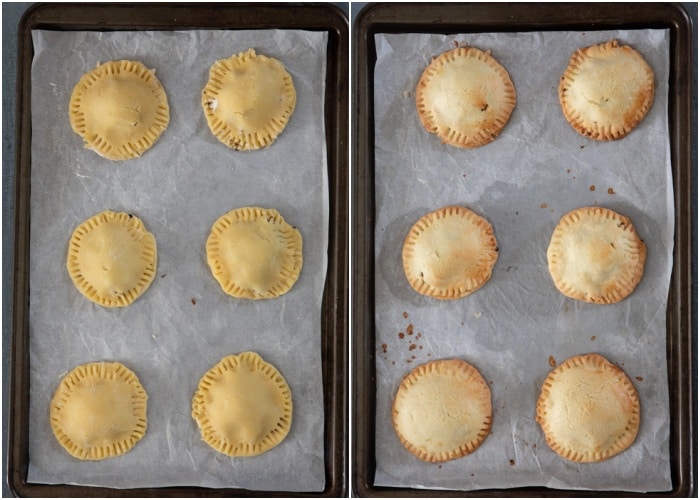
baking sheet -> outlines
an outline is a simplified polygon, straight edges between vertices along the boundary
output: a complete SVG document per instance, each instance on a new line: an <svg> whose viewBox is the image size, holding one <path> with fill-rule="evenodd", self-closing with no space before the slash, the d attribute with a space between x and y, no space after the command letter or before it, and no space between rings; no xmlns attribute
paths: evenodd
<svg viewBox="0 0 700 500"><path fill-rule="evenodd" d="M669 446L669 405L666 363L666 310L673 251L674 217L668 122L669 32L665 30L625 30L617 31L492 33L446 35L424 34L375 34L377 56L374 72L376 222L375 226L376 382L376 457L375 486L468 490L536 486L570 489L665 491L671 488ZM642 410L640 432L634 444L626 452L600 464L578 464L561 459L548 448L534 417L536 399L551 362L588 352L598 352L623 368L639 391ZM441 464L427 464L413 457L400 445L391 425L391 402L402 377L421 362L457 356L474 364L490 384L494 414L492 433L473 455ZM462 150L446 146L421 128L414 107L414 84L432 57L457 45L466 44L487 50L508 69L519 98L508 125L494 143L476 149ZM605 206L631 217L648 250L644 279L632 295L617 305L600 306L568 300L555 289L546 267L546 250L552 230L561 216L573 209L589 205ZM652 109L637 129L620 141L601 143L581 137L565 121L558 102L557 85L573 50L614 38L639 50L655 71L656 94ZM401 264L401 246L409 229L421 215L450 203L468 206L492 222L501 252L491 280L475 294L457 301L438 301L416 294L405 279Z"/></svg>
<svg viewBox="0 0 700 500"><path fill-rule="evenodd" d="M32 65L32 133L30 285L30 406L28 482L137 488L182 485L293 491L321 491L324 487L324 420L321 347L321 303L326 272L328 240L328 191L324 112L327 33L299 30L214 30L110 32L65 32L33 30L35 56ZM262 456L240 459L224 457L203 442L191 414L191 399L201 376L225 355L253 349L280 370L290 385L294 402L292 430L285 441ZM148 430L144 438L126 455L100 462L80 462L68 456L52 435L48 420L48 403L62 376L79 363L116 359L135 371L148 393ZM68 119L68 99L79 77L99 63L122 58L139 60L155 70L168 95L171 114L169 128L143 157L115 164L82 147L82 139L72 132ZM208 131L199 100L212 62L250 48L281 60L295 82L298 104L286 128L268 150L238 153L225 147ZM289 293L275 300L238 301L224 294L208 269L204 245L213 222L230 209L249 205L275 208L302 233L304 265L298 281ZM91 304L74 288L65 268L68 240L76 225L107 208L135 213L155 235L158 246L158 277L144 295L127 308L110 310Z"/></svg>

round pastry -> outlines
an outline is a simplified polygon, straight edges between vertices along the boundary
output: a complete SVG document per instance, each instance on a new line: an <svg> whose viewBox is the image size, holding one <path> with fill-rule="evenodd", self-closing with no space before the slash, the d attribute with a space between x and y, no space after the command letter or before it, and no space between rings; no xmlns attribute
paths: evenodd
<svg viewBox="0 0 700 500"><path fill-rule="evenodd" d="M602 141L619 139L625 136L642 121L651 107L654 99L654 72L639 52L628 46L620 46L615 39L605 43L591 46L575 51L559 83L559 97L561 106L566 119L578 133L586 137Z"/></svg>
<svg viewBox="0 0 700 500"><path fill-rule="evenodd" d="M475 367L460 359L433 361L416 367L403 379L394 399L392 410L394 428L402 444L419 459L430 462L442 462L462 457L475 451L490 433L492 419L491 394L489 387Z"/></svg>
<svg viewBox="0 0 700 500"><path fill-rule="evenodd" d="M85 140L85 147L110 160L125 160L139 157L155 143L169 124L169 107L166 94L154 71L147 68L140 62L122 60L105 62L80 78L71 95L69 107L70 122L73 130Z"/></svg>
<svg viewBox="0 0 700 500"><path fill-rule="evenodd" d="M50 408L50 420L52 431L59 442L68 453L81 460L100 460L121 455L131 450L145 434L147 426L147 395L136 375L122 364L115 362L95 362L76 367L63 378L51 401Z"/></svg>
<svg viewBox="0 0 700 500"><path fill-rule="evenodd" d="M598 462L609 459L627 449L636 439L640 422L640 404L638 394L632 382L624 372L599 354L586 354L570 358L549 373L543 384L536 408L536 420L541 425L548 445L560 456L576 462Z"/></svg>
<svg viewBox="0 0 700 500"><path fill-rule="evenodd" d="M436 134L445 144L465 148L473 148L492 142L501 132L509 120L516 103L516 94L514 86L506 69L490 55L490 51L485 52L472 47L459 47L441 54L432 60L420 77L416 90L416 102L418 114L421 123L428 132Z"/></svg>
<svg viewBox="0 0 700 500"><path fill-rule="evenodd" d="M295 108L296 100L296 91L291 77L281 62L274 58L256 54L255 50L251 49L228 58L216 61L210 69L210 76L202 94L202 106L210 131L225 145L236 150L256 150L269 146L285 128Z"/></svg>
<svg viewBox="0 0 700 500"><path fill-rule="evenodd" d="M582 301L603 304L617 303L631 294L642 278L646 256L646 247L638 235L630 219L609 209L598 207L582 207L563 216L555 228L547 252L548 267L557 289L568 297Z"/></svg>
<svg viewBox="0 0 700 500"><path fill-rule="evenodd" d="M498 257L498 247L492 226L483 218L467 208L459 206L448 206L429 213L420 218L410 230L403 244L402 256L404 272L412 288L418 293L440 299L455 299L467 296L481 287L490 279L492 271Z"/></svg>
<svg viewBox="0 0 700 500"><path fill-rule="evenodd" d="M157 249L155 237L147 231L142 221L132 214L107 210L88 219L75 229L69 241L67 268L72 281L81 293L90 300L105 307L123 307L132 303L145 292L155 277L157 262Z"/></svg>
<svg viewBox="0 0 700 500"><path fill-rule="evenodd" d="M259 455L273 448L283 441L290 431L292 422L292 399L290 389L286 381L276 368L262 359L256 352L245 352L240 354L225 357L205 374L200 381L192 401L192 415L201 431L202 439L214 449L226 455L239 457Z"/></svg>
<svg viewBox="0 0 700 500"><path fill-rule="evenodd" d="M288 292L296 282L300 274L303 262L302 249L302 238L299 231L287 223L277 210L252 207L245 207L232 210L220 217L214 224L206 243L207 261L213 274L225 293L238 298L257 299L274 298Z"/></svg>

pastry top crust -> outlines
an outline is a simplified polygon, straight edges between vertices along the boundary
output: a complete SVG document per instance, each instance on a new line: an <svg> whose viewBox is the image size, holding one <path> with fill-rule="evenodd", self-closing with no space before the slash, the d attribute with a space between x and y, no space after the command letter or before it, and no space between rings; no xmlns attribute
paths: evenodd
<svg viewBox="0 0 700 500"><path fill-rule="evenodd" d="M287 223L277 210L254 207L244 207L232 210L222 216L214 223L206 244L207 260L213 274L226 294L239 298L256 299L275 298L289 291L298 279L303 265L302 246L302 237L298 230Z"/></svg>
<svg viewBox="0 0 700 500"><path fill-rule="evenodd" d="M147 68L140 62L125 60L105 62L82 76L72 92L69 105L69 115L72 129L85 140L85 147L110 160L125 160L138 157L151 147L165 130L169 123L169 107L166 94L154 71Z"/></svg>
<svg viewBox="0 0 700 500"><path fill-rule="evenodd" d="M536 419L543 429L548 445L560 456L576 462L598 462L609 459L627 449L635 440L640 425L640 401L634 385L625 373L599 354L586 354L570 358L550 372L543 384L536 408Z"/></svg>
<svg viewBox="0 0 700 500"><path fill-rule="evenodd" d="M627 297L637 286L643 275L646 256L646 248L644 243L639 237L630 219L609 209L598 207L582 207L563 216L554 231L547 252L548 267L557 289L568 297L588 302L603 304L617 303Z"/></svg>
<svg viewBox="0 0 700 500"><path fill-rule="evenodd" d="M624 137L641 122L653 104L654 94L654 72L639 52L629 46L620 46L615 39L606 43L595 45L577 50L571 57L569 64L560 80L559 91L560 103L565 117L576 131L588 138L604 141L615 140Z"/></svg>
<svg viewBox="0 0 700 500"><path fill-rule="evenodd" d="M478 371L471 364L459 359L433 361L416 367L403 379L394 399L392 410L394 428L401 442L412 454L424 461L437 462L452 460L474 452L489 434L492 420L491 393L488 385Z"/></svg>
<svg viewBox="0 0 700 500"><path fill-rule="evenodd" d="M498 247L492 226L483 218L467 208L459 206L447 206L427 214L420 218L410 230L404 242L402 254L404 272L413 289L419 293L439 299L455 299L467 296L481 287L490 279L492 271L498 257Z"/></svg>
<svg viewBox="0 0 700 500"><path fill-rule="evenodd" d="M261 454L278 445L287 435L291 429L293 408L290 388L284 378L275 367L263 360L256 352L244 352L237 355L226 356L203 376L194 395L192 406L192 415L199 427L204 441L218 451L230 456L253 456Z"/></svg>
<svg viewBox="0 0 700 500"><path fill-rule="evenodd" d="M295 108L296 102L296 91L291 77L279 60L256 53L253 48L228 58L216 61L210 69L210 76L202 94L202 105L209 128L220 141L232 149L241 150L256 150L269 146L285 128Z"/></svg>
<svg viewBox="0 0 700 500"><path fill-rule="evenodd" d="M472 47L459 47L441 54L433 59L422 74L416 88L416 104L420 122L427 131L435 134L445 143L456 147L473 148L492 142L500 133L508 121L516 103L516 95L515 88L506 69L490 55L490 51L485 52Z"/></svg>
<svg viewBox="0 0 700 500"><path fill-rule="evenodd" d="M73 283L86 298L104 307L123 307L132 303L145 292L154 279L157 265L157 249L155 237L147 231L142 221L137 217L131 214L106 210L86 220L75 229L69 241L67 268Z"/></svg>
<svg viewBox="0 0 700 500"><path fill-rule="evenodd" d="M53 433L59 442L70 455L82 460L100 460L121 455L130 450L145 434L147 426L147 394L135 374L119 362L95 362L76 367L63 378L53 396L50 406L50 421Z"/></svg>

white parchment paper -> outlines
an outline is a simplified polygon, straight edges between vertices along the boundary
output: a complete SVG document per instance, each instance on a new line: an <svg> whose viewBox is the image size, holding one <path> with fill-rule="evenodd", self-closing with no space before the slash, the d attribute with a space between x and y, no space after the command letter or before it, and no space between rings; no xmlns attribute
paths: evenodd
<svg viewBox="0 0 700 500"><path fill-rule="evenodd" d="M321 304L327 261L328 199L324 109L327 33L296 30L196 30L140 32L33 32L35 55L32 68L32 128L30 322L31 403L28 481L123 487L153 487L183 485L289 491L321 491L325 485L321 340ZM205 444L191 415L191 400L201 376L225 355L254 350L279 369L291 387L294 405L291 433L279 446L257 457L240 459L225 457ZM67 455L52 434L48 419L50 399L63 375L78 364L103 360L120 361L136 373L148 394L148 429L144 438L126 455L99 462L81 462ZM154 69L167 94L171 113L170 125L153 147L138 159L113 163L86 149L69 125L68 102L78 78L98 64L112 59L135 59ZM226 211L247 205L275 208L302 233L304 265L293 290L278 299L258 301L237 300L224 294L209 271L204 244L214 221ZM282 60L298 91L296 108L285 130L268 149L248 152L231 151L211 134L199 102L213 62L248 49ZM92 304L75 289L66 271L67 246L71 233L82 221L105 209L131 212L141 218L158 241L158 275L148 290L131 306L111 310Z"/></svg>
<svg viewBox="0 0 700 500"><path fill-rule="evenodd" d="M661 491L670 489L668 390L666 364L666 306L672 262L674 221L667 109L669 66L669 33L663 30L630 31L493 33L456 35L402 34L376 34L377 59L375 68L376 296L377 359L376 486L409 486L418 488L477 489L543 485L556 488ZM543 381L554 363L587 352L597 352L622 367L637 387L641 400L641 426L636 441L627 451L601 464L579 464L562 459L549 448L535 419L535 405ZM391 403L402 378L419 363L456 356L474 364L492 387L493 431L473 454L441 465L421 462L402 447L391 425ZM415 109L415 84L432 57L454 47L454 43L471 45L490 52L509 72L517 91L517 105L503 133L491 144L469 151L447 146L421 128ZM617 305L600 306L567 299L555 289L546 266L546 249L557 221L566 212L587 205L605 206L630 217L648 248L644 278L631 296ZM566 123L558 101L558 83L572 53L578 48L613 39L638 49L655 71L656 96L652 109L639 127L622 140L605 143L584 139ZM454 301L439 301L414 293L402 272L401 247L408 230L423 214L449 204L465 205L492 222L501 253L490 281L472 296Z"/></svg>

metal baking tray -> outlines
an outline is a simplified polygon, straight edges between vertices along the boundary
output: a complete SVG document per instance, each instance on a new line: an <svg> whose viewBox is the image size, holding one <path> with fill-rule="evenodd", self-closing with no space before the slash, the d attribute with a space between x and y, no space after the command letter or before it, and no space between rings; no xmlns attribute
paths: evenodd
<svg viewBox="0 0 700 500"><path fill-rule="evenodd" d="M8 483L14 495L48 497L134 496L141 497L166 496L184 497L195 496L313 496L346 497L348 485L347 472L348 385L347 381L348 345L348 122L349 76L348 59L349 41L347 16L333 4L248 4L198 4L41 4L31 7L24 15L19 26L17 99L14 270L12 282L12 342L10 383L8 445ZM29 265L31 150L31 112L32 30L89 31L221 29L274 29L324 31L328 34L324 110L327 150L329 211L328 264L323 295L321 325L322 337L321 342L324 407L324 455L325 487L322 492L295 492L191 487L145 488L122 489L62 484L58 485L34 484L27 481L28 466L29 398Z"/></svg>
<svg viewBox="0 0 700 500"><path fill-rule="evenodd" d="M375 273L374 110L374 65L376 61L375 33L472 33L663 28L671 32L669 119L676 230L674 238L673 265L667 308L667 351L671 422L670 447L672 490L665 492L655 492L653 496L690 496L694 490L697 433L693 406L694 376L693 328L692 249L692 199L698 195L692 182L691 154L696 130L691 122L692 23L682 6L670 4L529 4L381 3L368 5L358 14L353 27L353 100L355 104L352 159L353 165L352 332L353 343L352 470L352 490L354 495L386 497L459 496L640 496L620 491L579 491L537 487L508 488L468 491L382 487L375 484L376 345L374 279Z"/></svg>

